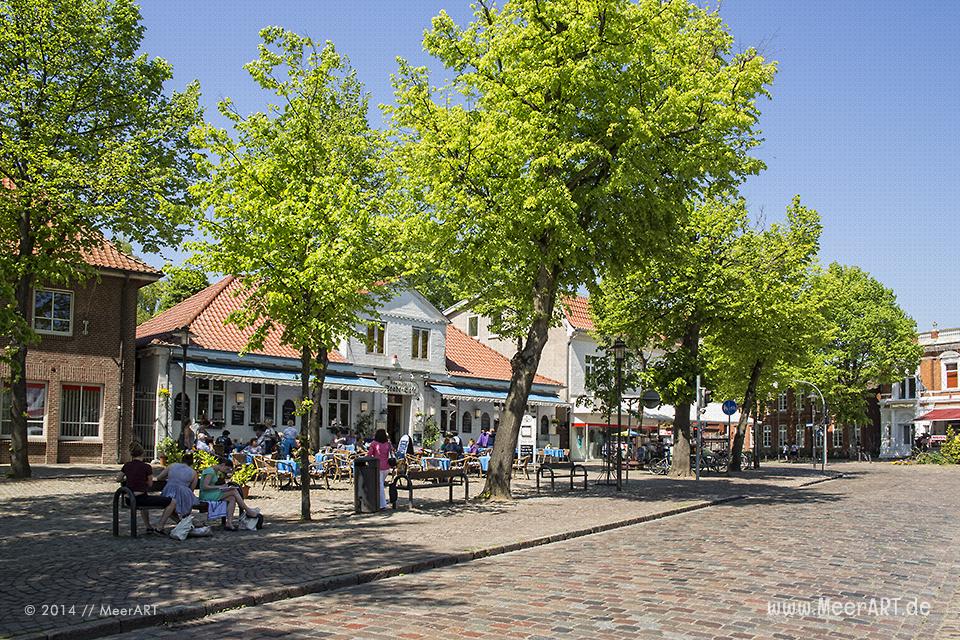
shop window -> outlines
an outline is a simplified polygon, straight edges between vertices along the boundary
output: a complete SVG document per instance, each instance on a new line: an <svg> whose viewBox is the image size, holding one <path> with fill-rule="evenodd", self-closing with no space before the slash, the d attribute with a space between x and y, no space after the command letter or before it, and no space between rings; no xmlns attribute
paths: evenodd
<svg viewBox="0 0 960 640"><path fill-rule="evenodd" d="M102 409L102 388L97 386L63 385L60 412L60 434L62 438L71 439L100 438L101 417Z"/></svg>
<svg viewBox="0 0 960 640"><path fill-rule="evenodd" d="M350 391L346 390L330 389L328 393L328 418L330 427L334 427L349 428L351 422L350 417L351 413L350 406Z"/></svg>
<svg viewBox="0 0 960 640"><path fill-rule="evenodd" d="M26 399L27 409L27 437L42 437L44 433L46 395L46 385L42 383L28 383ZM0 396L0 437L8 437L12 435L12 419L11 415L12 391L9 385L5 385Z"/></svg>
<svg viewBox="0 0 960 640"><path fill-rule="evenodd" d="M255 383L251 383L250 388L250 420L251 424L264 424L266 420L276 421L275 411L276 395L276 386L273 384Z"/></svg>
<svg viewBox="0 0 960 640"><path fill-rule="evenodd" d="M216 426L222 428L224 424L225 398L225 384L223 380L201 378L197 381L197 408L196 419L199 421L206 417Z"/></svg>

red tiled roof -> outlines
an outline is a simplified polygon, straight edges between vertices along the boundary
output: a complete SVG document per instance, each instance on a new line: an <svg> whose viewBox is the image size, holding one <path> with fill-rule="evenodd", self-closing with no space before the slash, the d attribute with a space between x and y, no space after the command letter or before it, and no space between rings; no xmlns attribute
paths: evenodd
<svg viewBox="0 0 960 640"><path fill-rule="evenodd" d="M510 380L512 371L510 361L500 353L472 338L452 325L448 325L446 333L446 368L451 375L501 380ZM561 385L561 383L540 375L536 375L534 381L539 384Z"/></svg>
<svg viewBox="0 0 960 640"><path fill-rule="evenodd" d="M110 269L128 272L147 274L159 277L163 274L159 271L137 258L128 255L119 250L112 242L104 238L101 245L90 249L86 249L81 252L86 262L93 267L104 269Z"/></svg>
<svg viewBox="0 0 960 640"><path fill-rule="evenodd" d="M570 325L576 329L587 331L593 331L595 328L590 312L590 305L589 298L581 296L575 296L562 301L561 302L566 318Z"/></svg>
<svg viewBox="0 0 960 640"><path fill-rule="evenodd" d="M242 329L226 322L228 315L239 308L245 298L240 280L233 276L228 276L216 283L138 326L137 331L137 342L141 345L156 341L170 341L170 333L187 325L192 334L191 343L199 348L230 352L239 352L244 348L253 332L253 328ZM280 342L281 331L275 327L267 336L261 349L249 352L262 355L299 359L300 353ZM329 356L331 362L347 362L337 351L330 351Z"/></svg>

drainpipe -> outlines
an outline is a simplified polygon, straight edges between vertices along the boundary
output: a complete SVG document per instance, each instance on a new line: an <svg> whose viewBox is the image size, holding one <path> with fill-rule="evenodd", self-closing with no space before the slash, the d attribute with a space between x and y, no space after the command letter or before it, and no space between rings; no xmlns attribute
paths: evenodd
<svg viewBox="0 0 960 640"><path fill-rule="evenodd" d="M117 408L117 438L116 463L120 463L122 459L124 410L126 392L125 387L126 380L125 357L126 353L125 346L128 320L126 316L129 305L129 274L125 274L121 294L121 318L119 356L119 396Z"/></svg>

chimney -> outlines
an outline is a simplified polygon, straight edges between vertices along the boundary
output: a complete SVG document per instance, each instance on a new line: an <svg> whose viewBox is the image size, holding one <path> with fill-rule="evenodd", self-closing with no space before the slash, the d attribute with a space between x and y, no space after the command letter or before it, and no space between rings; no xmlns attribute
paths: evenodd
<svg viewBox="0 0 960 640"><path fill-rule="evenodd" d="M931 339L935 340L939 338L939 334L938 325L936 321L935 320L932 324L932 328L930 332L930 335Z"/></svg>

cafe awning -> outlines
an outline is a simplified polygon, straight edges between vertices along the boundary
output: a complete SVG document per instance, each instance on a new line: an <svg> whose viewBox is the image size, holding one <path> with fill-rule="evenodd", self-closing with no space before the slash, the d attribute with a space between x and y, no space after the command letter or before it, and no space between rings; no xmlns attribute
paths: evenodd
<svg viewBox="0 0 960 640"><path fill-rule="evenodd" d="M456 400L502 402L506 400L507 391L503 390L486 389L439 384L430 384L429 386L446 398ZM566 404L557 396L532 392L528 395L528 404L533 405L546 406Z"/></svg>
<svg viewBox="0 0 960 640"><path fill-rule="evenodd" d="M238 365L215 363L187 362L187 373L192 376L233 382L254 383L264 383L291 386L300 386L300 373L294 371ZM334 374L327 373L323 387L341 390L374 392L385 393L385 389L374 380L357 376Z"/></svg>
<svg viewBox="0 0 960 640"><path fill-rule="evenodd" d="M921 416L914 419L914 422L923 421L935 421L956 420L960 420L960 408L944 408L940 409L934 409Z"/></svg>

